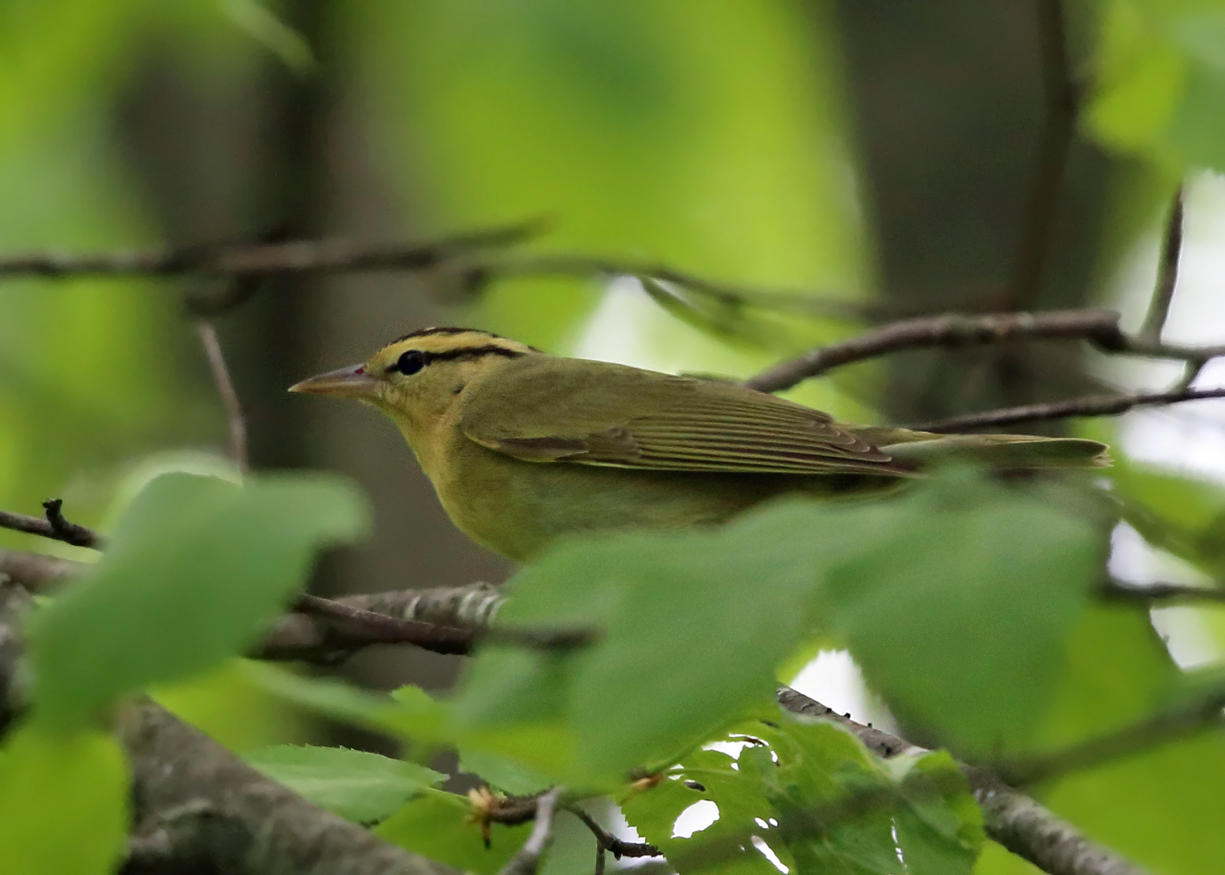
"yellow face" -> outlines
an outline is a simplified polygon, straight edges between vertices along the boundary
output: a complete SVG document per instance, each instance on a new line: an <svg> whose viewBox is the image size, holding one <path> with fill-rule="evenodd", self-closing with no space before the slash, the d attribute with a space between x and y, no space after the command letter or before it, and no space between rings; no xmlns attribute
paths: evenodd
<svg viewBox="0 0 1225 875"><path fill-rule="evenodd" d="M441 419L470 381L498 364L538 351L524 344L475 329L439 327L423 329L401 337L377 351L365 362L312 377L291 387L290 391L352 398L378 407L394 419L409 436Z"/></svg>

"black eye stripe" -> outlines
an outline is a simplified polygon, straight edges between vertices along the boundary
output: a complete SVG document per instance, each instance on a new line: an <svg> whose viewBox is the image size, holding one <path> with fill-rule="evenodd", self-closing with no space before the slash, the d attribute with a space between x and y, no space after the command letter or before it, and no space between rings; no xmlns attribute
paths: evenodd
<svg viewBox="0 0 1225 875"><path fill-rule="evenodd" d="M482 346L462 347L436 352L424 352L417 350L407 350L392 364L385 369L387 373L397 372L407 375L415 374L433 362L472 359L493 355L509 358L517 358L525 355L522 351L491 344Z"/></svg>

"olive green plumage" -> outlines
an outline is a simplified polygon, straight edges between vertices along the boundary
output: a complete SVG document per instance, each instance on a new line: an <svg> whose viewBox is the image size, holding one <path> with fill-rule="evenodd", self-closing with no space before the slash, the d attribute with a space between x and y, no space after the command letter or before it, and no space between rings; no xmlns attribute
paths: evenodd
<svg viewBox="0 0 1225 875"><path fill-rule="evenodd" d="M400 339L375 353L366 363L306 380L293 390L355 397L380 408L397 422L454 522L477 541L515 559L528 559L558 536L576 532L637 527L674 528L719 522L772 496L795 491L826 493L920 477L923 467L956 458L1006 468L1104 465L1105 446L1094 441L1009 435L939 435L902 429L838 424L823 412L733 384L670 375L608 363L552 357L517 342L469 329L428 329Z"/></svg>

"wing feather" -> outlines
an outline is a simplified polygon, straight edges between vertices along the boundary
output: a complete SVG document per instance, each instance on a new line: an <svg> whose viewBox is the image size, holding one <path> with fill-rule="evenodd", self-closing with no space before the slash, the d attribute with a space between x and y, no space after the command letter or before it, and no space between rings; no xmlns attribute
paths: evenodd
<svg viewBox="0 0 1225 875"><path fill-rule="evenodd" d="M736 385L684 378L605 363L533 355L512 361L466 391L461 402L460 427L469 440L523 460L662 470L796 474L862 473L905 474L907 469L860 437L836 425L827 414Z"/></svg>

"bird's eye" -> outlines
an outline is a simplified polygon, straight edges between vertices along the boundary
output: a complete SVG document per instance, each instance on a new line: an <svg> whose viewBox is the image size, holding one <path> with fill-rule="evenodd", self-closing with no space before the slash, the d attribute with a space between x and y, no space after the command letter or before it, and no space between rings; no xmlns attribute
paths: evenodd
<svg viewBox="0 0 1225 875"><path fill-rule="evenodd" d="M411 375L420 371L425 366L425 356L420 351L414 350L410 350L403 353L389 370L397 371L405 375Z"/></svg>

